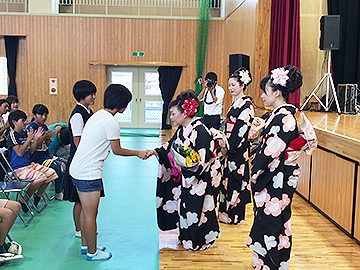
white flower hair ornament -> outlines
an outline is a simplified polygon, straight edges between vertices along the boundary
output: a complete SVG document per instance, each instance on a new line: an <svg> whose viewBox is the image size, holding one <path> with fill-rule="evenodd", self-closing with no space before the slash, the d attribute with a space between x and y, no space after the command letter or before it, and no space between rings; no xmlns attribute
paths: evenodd
<svg viewBox="0 0 360 270"><path fill-rule="evenodd" d="M277 68L271 71L271 75L272 83L276 85L280 85L281 86L286 87L287 80L290 78L287 76L289 72L289 70L285 70L284 68Z"/></svg>
<svg viewBox="0 0 360 270"><path fill-rule="evenodd" d="M241 82L242 82L247 86L252 80L251 78L248 70L240 70L239 73L239 77Z"/></svg>

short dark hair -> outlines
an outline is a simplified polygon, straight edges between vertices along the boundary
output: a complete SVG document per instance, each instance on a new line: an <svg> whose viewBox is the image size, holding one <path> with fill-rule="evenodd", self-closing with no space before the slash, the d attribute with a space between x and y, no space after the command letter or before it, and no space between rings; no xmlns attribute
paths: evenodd
<svg viewBox="0 0 360 270"><path fill-rule="evenodd" d="M69 145L70 143L70 137L69 128L65 127L61 127L60 131L59 132L59 138L62 145Z"/></svg>
<svg viewBox="0 0 360 270"><path fill-rule="evenodd" d="M41 104L35 104L32 110L33 115L34 114L38 114L40 115L49 114L49 110L48 109L45 105Z"/></svg>
<svg viewBox="0 0 360 270"><path fill-rule="evenodd" d="M266 85L270 78L270 75L268 75L266 76L262 79L260 83L260 87L263 91L265 94L266 86Z"/></svg>
<svg viewBox="0 0 360 270"><path fill-rule="evenodd" d="M118 84L110 84L106 89L104 95L104 108L107 109L113 110L114 109L125 109L128 105L128 104L132 99L132 94L124 85Z"/></svg>
<svg viewBox="0 0 360 270"><path fill-rule="evenodd" d="M10 107L10 103L5 99L0 99L0 106L5 103L7 103Z"/></svg>
<svg viewBox="0 0 360 270"><path fill-rule="evenodd" d="M205 80L210 79L216 82L217 82L217 74L214 72L208 72L205 77Z"/></svg>
<svg viewBox="0 0 360 270"><path fill-rule="evenodd" d="M73 95L75 99L79 102L86 97L91 94L95 94L97 90L95 84L88 80L80 80L75 83L73 87Z"/></svg>
<svg viewBox="0 0 360 270"><path fill-rule="evenodd" d="M26 113L20 110L15 110L17 111L14 111L9 114L8 121L11 128L15 128L14 127L13 121L17 121L21 119L23 119L25 121L27 119L27 115L25 114Z"/></svg>
<svg viewBox="0 0 360 270"><path fill-rule="evenodd" d="M10 105L13 103L19 103L19 101L18 97L17 97L13 95L9 95L6 99Z"/></svg>

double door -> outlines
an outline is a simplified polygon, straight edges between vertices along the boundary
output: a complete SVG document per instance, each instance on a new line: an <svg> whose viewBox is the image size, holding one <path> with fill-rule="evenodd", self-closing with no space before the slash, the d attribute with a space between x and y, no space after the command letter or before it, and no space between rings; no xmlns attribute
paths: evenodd
<svg viewBox="0 0 360 270"><path fill-rule="evenodd" d="M108 77L108 83L121 84L127 87L132 93L133 97L126 110L122 114L118 113L115 117L121 123L121 127L134 128L160 128L162 119L162 107L163 103L159 86L159 76L156 67L108 67L107 71Z"/></svg>

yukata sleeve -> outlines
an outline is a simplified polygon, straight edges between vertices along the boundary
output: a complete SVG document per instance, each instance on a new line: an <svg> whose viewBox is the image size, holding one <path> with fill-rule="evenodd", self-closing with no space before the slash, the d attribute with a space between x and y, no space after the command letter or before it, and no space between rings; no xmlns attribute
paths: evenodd
<svg viewBox="0 0 360 270"><path fill-rule="evenodd" d="M260 148L252 162L251 176L255 181L263 173L268 170L272 173L279 166L281 159L285 156L285 152L289 144L296 136L297 131L295 118L291 114L287 115L282 114L275 117L272 121L269 126L266 130L268 134L265 134Z"/></svg>
<svg viewBox="0 0 360 270"><path fill-rule="evenodd" d="M153 149L156 151L159 163L162 165L164 165L167 167L171 167L168 157L168 154L170 150L170 148L173 142L177 137L178 129L174 134L170 139L170 140L161 146L161 147Z"/></svg>
<svg viewBox="0 0 360 270"><path fill-rule="evenodd" d="M254 115L252 106L250 102L246 102L240 109L241 111L238 116L235 123L230 135L228 139L229 147L229 153L235 153L237 148L239 148L242 143L246 140L248 139L249 129L250 131L251 124L254 118Z"/></svg>
<svg viewBox="0 0 360 270"><path fill-rule="evenodd" d="M213 155L214 146L214 142L211 135L205 129L202 125L196 128L191 134L191 141L193 141L193 148L200 156L200 160L198 168L196 170L190 169L182 168L182 173L185 178L190 178L194 177L198 178L203 171L212 159Z"/></svg>

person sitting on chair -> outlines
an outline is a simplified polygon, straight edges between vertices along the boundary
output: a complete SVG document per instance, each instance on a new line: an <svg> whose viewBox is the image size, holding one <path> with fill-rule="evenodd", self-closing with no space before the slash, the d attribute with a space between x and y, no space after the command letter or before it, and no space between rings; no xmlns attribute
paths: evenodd
<svg viewBox="0 0 360 270"><path fill-rule="evenodd" d="M21 255L22 249L21 245L13 241L5 243L5 240L16 219L19 214L20 210L20 206L18 202L5 199L0 199L0 264L6 261L14 260L19 259L24 257Z"/></svg>
<svg viewBox="0 0 360 270"><path fill-rule="evenodd" d="M25 129L26 125L25 122L27 118L26 114L20 110L12 112L9 116L9 123L11 128L7 140L8 146L10 153L10 165L14 170L19 179L24 179L31 180L32 182L29 187L25 201L27 202L29 198L34 194L34 201L34 205L37 206L42 195L50 182L59 178L54 169L52 169L35 163L31 163L30 156L35 150L40 142L44 139L44 130L41 128L35 131L31 128L26 134ZM25 202L20 202L22 209L25 213L29 210ZM33 194L36 190L38 193Z"/></svg>

